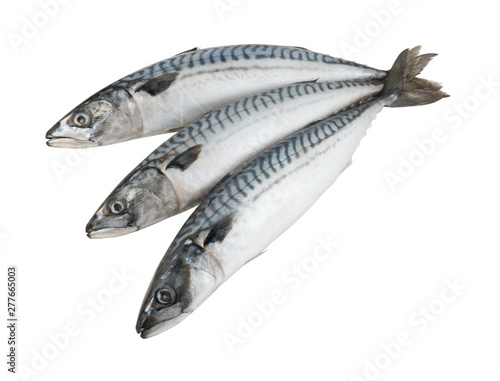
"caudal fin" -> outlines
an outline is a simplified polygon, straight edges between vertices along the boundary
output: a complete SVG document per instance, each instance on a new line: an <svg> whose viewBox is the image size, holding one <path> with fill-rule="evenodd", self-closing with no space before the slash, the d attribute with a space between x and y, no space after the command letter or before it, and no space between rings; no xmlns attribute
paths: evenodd
<svg viewBox="0 0 500 381"><path fill-rule="evenodd" d="M433 103L449 95L441 90L442 86L438 83L417 77L436 54L427 54L419 55L421 47L418 46L412 49L406 49L398 56L391 69L388 73L382 90L380 94L380 98L385 98L387 102L387 107L406 107Z"/></svg>

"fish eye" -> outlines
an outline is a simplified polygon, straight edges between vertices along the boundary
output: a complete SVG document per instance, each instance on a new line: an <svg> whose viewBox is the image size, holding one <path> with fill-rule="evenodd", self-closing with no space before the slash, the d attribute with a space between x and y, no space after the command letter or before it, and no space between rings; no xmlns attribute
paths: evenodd
<svg viewBox="0 0 500 381"><path fill-rule="evenodd" d="M77 127L85 128L90 126L91 121L91 116L88 112L84 111L79 111L73 115L73 124Z"/></svg>
<svg viewBox="0 0 500 381"><path fill-rule="evenodd" d="M166 285L156 291L156 298L157 302L165 306L167 306L171 305L175 302L176 294L173 288L167 285Z"/></svg>
<svg viewBox="0 0 500 381"><path fill-rule="evenodd" d="M118 215L122 213L125 209L125 202L121 200L114 200L111 204L109 209L113 214Z"/></svg>

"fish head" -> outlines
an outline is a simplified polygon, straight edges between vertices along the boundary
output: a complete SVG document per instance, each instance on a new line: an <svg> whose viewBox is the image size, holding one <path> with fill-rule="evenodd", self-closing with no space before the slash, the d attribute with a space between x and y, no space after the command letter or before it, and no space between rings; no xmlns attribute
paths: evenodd
<svg viewBox="0 0 500 381"><path fill-rule="evenodd" d="M178 213L180 208L176 192L170 180L160 169L154 166L147 166L137 168L122 181L106 199L87 224L86 229L89 238L102 238L115 237L137 231Z"/></svg>
<svg viewBox="0 0 500 381"><path fill-rule="evenodd" d="M142 129L142 118L136 102L130 93L124 88L110 86L89 98L64 117L46 133L47 145L53 147L76 148L85 148L111 144L135 138L140 137Z"/></svg>
<svg viewBox="0 0 500 381"><path fill-rule="evenodd" d="M183 320L214 292L222 280L223 274L219 266L214 261L213 257L201 247L192 243L185 242L171 253L167 252L156 272L150 284L142 304L136 327L137 332L144 338L152 337L176 325Z"/></svg>

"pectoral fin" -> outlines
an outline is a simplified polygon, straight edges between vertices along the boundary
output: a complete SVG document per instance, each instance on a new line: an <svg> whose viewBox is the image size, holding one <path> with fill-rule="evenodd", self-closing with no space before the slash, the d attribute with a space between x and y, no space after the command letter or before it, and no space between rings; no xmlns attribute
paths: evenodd
<svg viewBox="0 0 500 381"><path fill-rule="evenodd" d="M352 159L353 158L349 159L349 161L343 169L342 172L343 172L352 165Z"/></svg>
<svg viewBox="0 0 500 381"><path fill-rule="evenodd" d="M205 239L203 244L204 248L212 243L218 242L222 242L231 229L232 224L233 220L233 214L232 214L225 217L218 223L212 229Z"/></svg>
<svg viewBox="0 0 500 381"><path fill-rule="evenodd" d="M167 90L170 86L175 80L179 73L177 72L170 72L149 80L136 89L135 92L144 91L151 95L151 96L155 96Z"/></svg>
<svg viewBox="0 0 500 381"><path fill-rule="evenodd" d="M174 168L180 169L182 171L186 170L190 166L196 161L202 149L202 145L197 145L190 148L177 156L167 165L165 169Z"/></svg>

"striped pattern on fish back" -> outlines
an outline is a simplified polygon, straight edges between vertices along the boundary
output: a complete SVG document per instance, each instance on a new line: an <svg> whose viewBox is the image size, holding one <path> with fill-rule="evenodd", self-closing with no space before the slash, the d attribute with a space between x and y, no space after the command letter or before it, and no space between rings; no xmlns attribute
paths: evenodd
<svg viewBox="0 0 500 381"><path fill-rule="evenodd" d="M227 46L203 49L185 52L168 59L161 61L137 71L113 83L111 86L125 86L138 80L148 80L167 73L180 71L181 69L208 66L212 64L258 59L282 59L338 65L345 65L363 68L370 68L357 63L311 51L307 49L295 47L268 45L235 45L233 46ZM380 71L382 77L385 72Z"/></svg>
<svg viewBox="0 0 500 381"><path fill-rule="evenodd" d="M172 244L172 248L182 243L184 239L195 234L199 231L213 227L218 221L236 211L248 196L258 197L259 193L251 194L255 188L265 189L267 184L271 184L279 180L280 176L279 170L306 154L309 149L325 143L338 132L349 125L353 121L360 116L379 99L373 98L356 107L343 112L335 116L306 127L270 148L247 163L230 175L228 175L217 184L205 200L186 222Z"/></svg>
<svg viewBox="0 0 500 381"><path fill-rule="evenodd" d="M217 131L226 129L230 125L260 112L263 108L267 110L272 107L287 100L315 93L331 91L353 87L380 85L379 81L376 80L372 81L351 81L331 82L303 83L286 86L239 100L209 113L188 126L173 136L145 159L139 166L145 165L151 161L155 160L166 153L170 155L176 155L196 145L206 143L211 136L217 134Z"/></svg>

